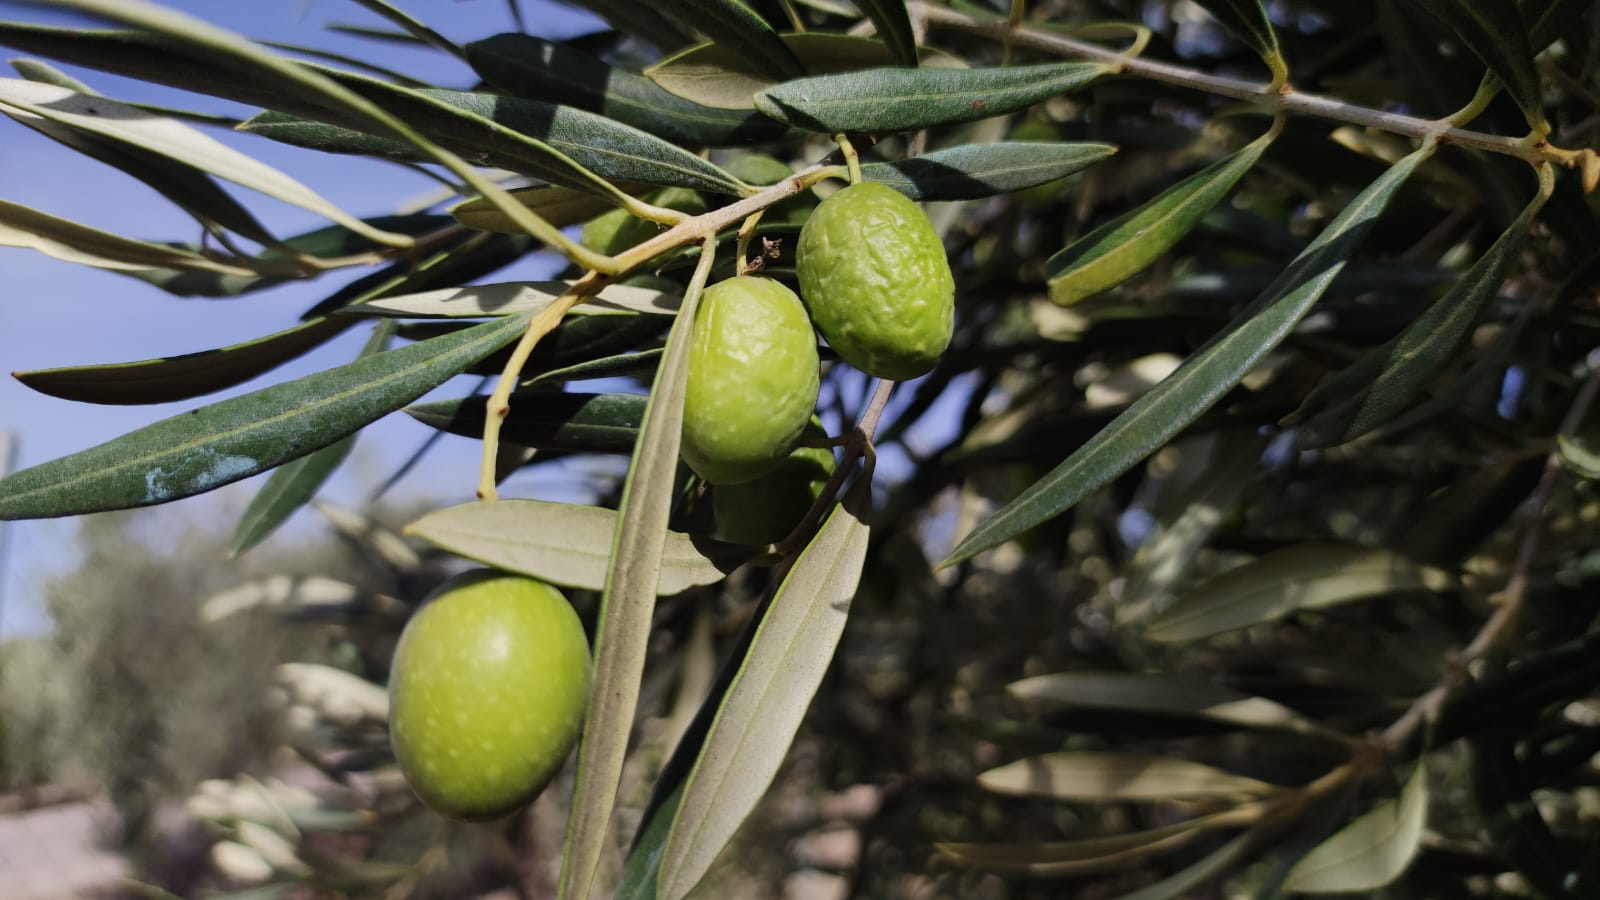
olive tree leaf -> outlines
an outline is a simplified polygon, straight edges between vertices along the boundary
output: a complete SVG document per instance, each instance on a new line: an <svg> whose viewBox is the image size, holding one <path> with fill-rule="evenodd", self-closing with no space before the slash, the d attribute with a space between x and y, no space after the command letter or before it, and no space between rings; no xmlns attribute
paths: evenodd
<svg viewBox="0 0 1600 900"><path fill-rule="evenodd" d="M844 628L866 558L869 527L861 518L870 499L870 470L862 474L793 565L774 596L713 721L685 787L661 864L659 899L679 900L695 887L765 793L780 768L807 709L828 670Z"/></svg>
<svg viewBox="0 0 1600 900"><path fill-rule="evenodd" d="M609 542L618 525L618 512L604 508L509 498L491 503L470 503L431 511L406 527L405 531L448 551L482 563L570 587L591 590L603 590L610 565ZM661 572L655 589L662 595L673 595L692 587L717 583L749 556L748 550L667 530L661 555Z"/></svg>
<svg viewBox="0 0 1600 900"><path fill-rule="evenodd" d="M987 791L1012 796L1035 796L1061 800L1096 801L1130 800L1139 801L1265 796L1280 790L1275 785L1181 758L1137 754L1064 751L1026 758L979 774L977 783Z"/></svg>
<svg viewBox="0 0 1600 900"><path fill-rule="evenodd" d="M1302 733L1318 733L1321 728L1291 709L1265 698L1248 695L1212 683L1170 676L1107 672L1065 672L1032 677L1009 684L1007 694L1032 706L1050 708L1090 708L1198 718L1251 728L1279 729Z"/></svg>
<svg viewBox="0 0 1600 900"><path fill-rule="evenodd" d="M509 194L513 200L559 228L581 223L615 207L608 199L600 198L592 193L558 185L539 185L531 187L512 190ZM456 205L449 210L451 216L462 225L481 231L510 234L523 234L521 227L493 203L481 198L475 198Z"/></svg>
<svg viewBox="0 0 1600 900"><path fill-rule="evenodd" d="M783 136L788 129L754 111L747 101L744 109L722 109L701 104L672 93L637 71L613 66L574 47L525 34L506 33L465 45L468 63L489 83L514 96L566 105L596 113L685 146L727 146L769 141Z"/></svg>
<svg viewBox="0 0 1600 900"><path fill-rule="evenodd" d="M1317 609L1402 591L1441 591L1452 587L1453 577L1441 570L1427 567L1392 552L1344 545L1300 544L1271 552L1256 560L1227 571L1181 596L1173 605L1151 619L1144 635L1150 639L1167 642L1190 641L1280 618L1297 611Z"/></svg>
<svg viewBox="0 0 1600 900"><path fill-rule="evenodd" d="M755 110L754 95L784 81L765 69L750 64L721 46L713 43L699 45L674 54L646 69L644 75L662 88L679 97L707 107L725 110L747 112ZM896 64L895 56L883 42L867 38L819 32L801 32L781 35L783 42L812 75L855 71ZM923 47L919 52L922 64L959 68L965 64L955 57Z"/></svg>
<svg viewBox="0 0 1600 900"><path fill-rule="evenodd" d="M1424 391L1434 375L1455 357L1473 328L1484 305L1493 298L1516 261L1535 219L1554 188L1554 170L1545 165L1541 170L1541 191L1487 251L1448 292L1435 302L1405 330L1317 387L1303 402L1300 410L1319 410L1301 426L1296 441L1303 448L1319 448L1346 443L1389 421L1409 406ZM1305 413L1297 411L1289 421L1305 420Z"/></svg>
<svg viewBox="0 0 1600 900"><path fill-rule="evenodd" d="M589 896L606 842L634 718L661 573L680 445L690 339L707 267L698 269L669 335L624 485L599 614L592 696L579 749L575 792L563 851L559 895L564 900L582 900Z"/></svg>
<svg viewBox="0 0 1600 900"><path fill-rule="evenodd" d="M391 296L347 308L345 312L352 315L373 315L405 318L438 317L446 318L496 316L540 312L569 291L572 283L561 281L505 282L486 285L475 285ZM677 294L635 285L619 284L605 287L593 298L574 308L574 315L675 315L683 299Z"/></svg>
<svg viewBox="0 0 1600 900"><path fill-rule="evenodd" d="M861 166L862 180L880 182L917 201L945 201L975 199L1022 190L1051 182L1078 172L1115 154L1117 149L1114 145L1093 143L1004 142L991 144L974 144L947 148L899 161L867 163Z"/></svg>
<svg viewBox="0 0 1600 900"><path fill-rule="evenodd" d="M1232 869L1256 850L1261 839L1257 831L1247 831L1191 865L1160 881L1129 893L1118 896L1113 900L1171 900L1190 895L1191 891L1200 885Z"/></svg>
<svg viewBox="0 0 1600 900"><path fill-rule="evenodd" d="M5 200L0 200L0 245L31 249L63 261L115 271L130 275L158 269L208 272L247 278L256 276L254 271L210 259L192 251L168 245L142 241L117 235Z"/></svg>
<svg viewBox="0 0 1600 900"><path fill-rule="evenodd" d="M1472 795L1485 829L1497 852L1536 891L1547 897L1581 897L1595 894L1594 875L1573 848L1554 835L1533 794L1544 781L1543 760L1537 752L1520 753L1519 717L1514 716L1494 722L1489 728L1471 737Z"/></svg>
<svg viewBox="0 0 1600 900"><path fill-rule="evenodd" d="M315 213L378 241L395 238L348 214L293 178L176 120L159 117L101 96L80 93L51 85L16 79L0 79L0 109L13 117L32 116L76 130L113 139L142 148Z"/></svg>
<svg viewBox="0 0 1600 900"><path fill-rule="evenodd" d="M237 556L264 540L297 510L309 501L344 460L353 448L356 436L352 434L329 445L276 468L249 503L236 526L229 549L230 556ZM361 352L362 359L385 351L395 330L392 323L380 321Z"/></svg>
<svg viewBox="0 0 1600 900"><path fill-rule="evenodd" d="M629 453L634 447L648 398L635 394L594 394L523 391L512 394L510 413L502 420L501 433L505 439L522 446L550 450L603 453ZM459 400L436 401L405 408L405 412L424 424L446 432L468 436L481 435L486 421L487 397L479 395Z"/></svg>
<svg viewBox="0 0 1600 900"><path fill-rule="evenodd" d="M1309 893L1345 893L1374 891L1394 881L1408 868L1420 846L1427 815L1429 794L1425 770L1419 762L1397 799L1382 802L1333 835L1297 862L1288 874L1284 887L1287 891Z"/></svg>
<svg viewBox="0 0 1600 900"><path fill-rule="evenodd" d="M121 405L174 402L229 388L260 375L323 344L355 324L355 319L317 318L262 338L201 352L126 363L65 367L12 373L23 385L47 395L80 402Z"/></svg>
<svg viewBox="0 0 1600 900"><path fill-rule="evenodd" d="M755 107L770 117L793 126L819 132L893 132L967 122L1012 113L1060 94L1076 90L1116 71L1116 67L1101 63L1064 62L1011 67L960 69L934 68L883 68L796 79L766 89L755 95Z"/></svg>
<svg viewBox="0 0 1600 900"><path fill-rule="evenodd" d="M958 544L941 566L951 565L997 545L1062 512L1141 461L1222 398L1294 329L1337 275L1366 232L1417 166L1432 154L1435 146L1428 144L1391 167L1352 202L1229 327L1188 358L1178 370L1139 399L1056 468L986 520Z"/></svg>
<svg viewBox="0 0 1600 900"><path fill-rule="evenodd" d="M572 188L594 192L602 180L682 187L731 195L740 194L739 183L703 158L640 130L593 113L537 101L494 94L438 89L411 90L352 73L317 69L396 115L403 116L431 139L460 154ZM427 154L374 131L347 117L332 112L313 121L293 114L269 111L247 120L240 129L291 144L328 152L351 153L425 162Z"/></svg>
<svg viewBox="0 0 1600 900"><path fill-rule="evenodd" d="M660 868L673 820L682 798L683 785L679 784L652 813L637 838L623 865L620 882L613 900L657 900Z"/></svg>
<svg viewBox="0 0 1600 900"><path fill-rule="evenodd" d="M779 79L797 77L805 74L805 67L779 35L755 10L740 0L657 0L654 6L689 30L704 34L712 41L759 71Z"/></svg>
<svg viewBox="0 0 1600 900"><path fill-rule="evenodd" d="M1259 55L1272 71L1275 79L1287 78L1288 70L1280 50L1276 33L1260 0L1197 0L1198 4L1225 26L1248 47Z"/></svg>
<svg viewBox="0 0 1600 900"><path fill-rule="evenodd" d="M1216 162L1163 192L1151 201L1100 226L1049 258L1045 267L1051 299L1059 305L1069 306L1118 284L1148 266L1199 225L1204 218L1256 163L1276 136L1276 128L1234 154Z"/></svg>
<svg viewBox="0 0 1600 900"><path fill-rule="evenodd" d="M1039 877L1068 877L1123 867L1156 854L1173 851L1217 829L1237 824L1238 816L1229 810L1195 818L1164 827L1109 837L1071 841L1027 843L938 843L934 846L940 854L961 865L1008 871L1016 871Z"/></svg>
<svg viewBox="0 0 1600 900"><path fill-rule="evenodd" d="M915 68L918 64L918 50L915 36L904 0L861 0L857 5L873 23L878 34L889 48L897 65Z"/></svg>
<svg viewBox="0 0 1600 900"><path fill-rule="evenodd" d="M151 505L213 490L327 446L426 393L478 359L513 341L525 326L522 317L511 317L483 324L471 329L384 353L168 418L87 450L0 477L0 519L39 518Z"/></svg>
<svg viewBox="0 0 1600 900"><path fill-rule="evenodd" d="M1528 28L1517 0L1409 0L1448 28L1479 57L1501 82L1524 113L1530 126L1542 134L1549 129L1543 107L1543 92Z"/></svg>
<svg viewBox="0 0 1600 900"><path fill-rule="evenodd" d="M1557 455L1560 462L1566 469L1581 478L1588 480L1600 479L1600 441L1594 433L1583 434L1558 434L1556 440Z"/></svg>

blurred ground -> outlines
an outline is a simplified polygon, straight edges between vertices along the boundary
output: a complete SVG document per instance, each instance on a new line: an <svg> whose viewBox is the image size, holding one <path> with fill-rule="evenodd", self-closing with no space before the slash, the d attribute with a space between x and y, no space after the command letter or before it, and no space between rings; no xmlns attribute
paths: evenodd
<svg viewBox="0 0 1600 900"><path fill-rule="evenodd" d="M122 879L127 875L127 865L122 856L103 847L100 836L113 813L103 802L76 801L34 808L9 814L0 813L0 900L62 900L116 896Z"/></svg>

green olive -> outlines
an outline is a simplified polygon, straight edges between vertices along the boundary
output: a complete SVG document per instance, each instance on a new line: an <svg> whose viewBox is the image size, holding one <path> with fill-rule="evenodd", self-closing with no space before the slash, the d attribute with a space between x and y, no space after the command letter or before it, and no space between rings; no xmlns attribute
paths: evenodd
<svg viewBox="0 0 1600 900"><path fill-rule="evenodd" d="M794 170L787 164L773 157L760 154L745 154L734 158L723 165L724 169L735 177L753 186L770 186L795 174ZM780 202L765 210L762 221L767 224L801 225L819 203L814 191L808 190Z"/></svg>
<svg viewBox="0 0 1600 900"><path fill-rule="evenodd" d="M943 245L925 214L909 199L883 184L865 182L845 187L823 200L804 225L797 246L797 272L804 301L820 333L844 361L870 375L897 380L913 378L929 371L949 344L953 331L954 281Z"/></svg>
<svg viewBox="0 0 1600 900"><path fill-rule="evenodd" d="M584 224L580 232L579 242L591 250L609 255L621 253L662 233L666 226L636 217L624 209L616 208L605 212ZM644 200L655 205L692 214L703 213L706 209L705 200L696 192L686 188L667 188L644 196Z"/></svg>
<svg viewBox="0 0 1600 900"><path fill-rule="evenodd" d="M578 739L589 692L591 659L585 630L568 601L553 587L525 576L480 569L456 577L434 591L404 629L394 655L389 684L391 739L401 769L420 799L442 815L467 820L489 820L514 812L534 798L560 769Z"/></svg>
<svg viewBox="0 0 1600 900"><path fill-rule="evenodd" d="M713 484L728 484L751 480L776 467L790 452L810 419L819 391L819 359L815 336L801 300L788 287L765 277L739 276L706 288L696 315L689 356L681 448L682 458L704 479Z"/></svg>
<svg viewBox="0 0 1600 900"><path fill-rule="evenodd" d="M764 545L783 540L798 524L813 504L832 475L836 460L830 448L801 446L792 451L774 470L751 481L717 486L713 493L717 537L735 543ZM805 438L826 438L826 432L818 425L814 424L803 433Z"/></svg>

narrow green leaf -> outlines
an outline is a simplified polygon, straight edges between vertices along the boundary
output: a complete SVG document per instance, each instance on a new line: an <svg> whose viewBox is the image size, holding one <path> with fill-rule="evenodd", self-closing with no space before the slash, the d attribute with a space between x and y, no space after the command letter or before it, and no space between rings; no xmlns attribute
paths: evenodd
<svg viewBox="0 0 1600 900"><path fill-rule="evenodd" d="M660 868L672 824L683 795L683 787L681 783L654 811L624 862L620 882L613 900L656 900L658 888Z"/></svg>
<svg viewBox="0 0 1600 900"><path fill-rule="evenodd" d="M511 413L502 420L502 434L505 439L526 447L550 450L603 453L629 453L634 447L648 398L635 394L593 394L522 391L511 395ZM405 408L405 412L423 424L446 432L467 436L481 436L486 420L487 397L480 395L457 400L435 401Z"/></svg>
<svg viewBox="0 0 1600 900"><path fill-rule="evenodd" d="M214 223L264 245L277 244L277 239L252 214L201 170L135 143L90 132L39 116L15 107L0 105L0 112L41 134L93 159L118 169L147 185L201 221ZM38 68L46 64L28 60L13 60L11 65L31 81L40 81ZM56 86L77 91L80 96L98 96L71 79Z"/></svg>
<svg viewBox="0 0 1600 900"><path fill-rule="evenodd" d="M1104 224L1051 257L1045 264L1051 299L1059 305L1069 306L1118 284L1148 266L1199 225L1204 218L1259 160L1276 135L1276 128L1234 154L1216 162L1165 191L1155 199Z"/></svg>
<svg viewBox="0 0 1600 900"><path fill-rule="evenodd" d="M917 201L942 201L976 199L1022 190L1051 182L1078 172L1115 154L1118 148L1108 144L1086 143L1004 142L957 146L894 162L869 163L861 166L862 179L883 183Z"/></svg>
<svg viewBox="0 0 1600 900"><path fill-rule="evenodd" d="M229 388L267 372L323 344L355 324L355 320L318 318L262 338L212 350L135 362L56 368L12 373L27 387L48 395L80 402L120 405L174 402Z"/></svg>
<svg viewBox="0 0 1600 900"><path fill-rule="evenodd" d="M884 68L796 79L756 93L754 103L761 112L784 123L818 132L892 132L967 122L1012 113L1055 96L1084 87L1117 69L1109 64L1068 62L1011 67L963 69L927 68Z"/></svg>
<svg viewBox="0 0 1600 900"><path fill-rule="evenodd" d="M1397 163L1353 200L1283 273L1231 326L1187 359L1182 367L1138 400L1055 469L977 527L952 552L941 566L951 565L997 545L1062 512L1139 462L1211 407L1249 373L1264 356L1285 339L1330 284L1366 232L1414 169L1435 150L1431 143Z"/></svg>
<svg viewBox="0 0 1600 900"><path fill-rule="evenodd" d="M579 749L576 785L563 853L559 897L565 900L584 900L589 896L610 831L609 823L615 804L635 712L661 573L679 455L688 356L693 324L707 270L701 269L686 296L679 316L674 322L650 394L650 400L623 490L599 617L592 696Z"/></svg>
<svg viewBox="0 0 1600 900"><path fill-rule="evenodd" d="M618 523L618 512L609 509L531 500L510 499L489 503L471 503L434 510L407 526L405 531L448 551L494 567L517 572L573 588L603 590L610 566L609 546ZM667 530L664 540L656 592L670 597L691 587L718 583L750 554L744 549Z"/></svg>
<svg viewBox="0 0 1600 900"><path fill-rule="evenodd" d="M721 705L685 787L661 864L658 899L679 900L695 887L765 793L778 772L811 701L826 674L843 631L866 558L869 528L861 518L870 500L870 472L860 475L841 505L836 508L783 580Z"/></svg>
<svg viewBox="0 0 1600 900"><path fill-rule="evenodd" d="M1470 740L1473 796L1487 835L1499 855L1541 896L1553 898L1582 898L1596 894L1591 867L1584 864L1587 855L1556 837L1534 797L1535 788L1546 782L1536 754L1518 752L1530 720L1515 712L1494 722ZM1523 712L1539 707L1523 707Z"/></svg>
<svg viewBox="0 0 1600 900"><path fill-rule="evenodd" d="M1061 800L1098 801L1157 801L1208 798L1231 798L1267 795L1279 790L1278 786L1185 759L1129 753L1069 752L1065 751L1027 758L979 774L978 785L991 792L1014 796L1035 796Z"/></svg>
<svg viewBox="0 0 1600 900"><path fill-rule="evenodd" d="M291 515L310 500L350 453L357 436L353 434L327 446L285 464L274 470L246 508L234 531L229 550L230 556L238 556L268 537ZM392 323L380 322L360 353L360 359L384 352L394 332Z"/></svg>
<svg viewBox="0 0 1600 900"><path fill-rule="evenodd" d="M915 36L904 0L859 0L858 6L874 24L878 36L882 38L891 51L897 65L915 68L918 64L918 51Z"/></svg>
<svg viewBox="0 0 1600 900"><path fill-rule="evenodd" d="M1117 897L1112 900L1174 900L1187 896L1200 885L1232 869L1256 850L1259 840L1257 832L1247 831L1193 864L1156 883Z"/></svg>
<svg viewBox="0 0 1600 900"><path fill-rule="evenodd" d="M1522 109L1531 127L1543 134L1549 129L1543 108L1542 89L1527 24L1516 0L1410 0L1417 6L1429 13L1458 36L1504 84L1511 96Z"/></svg>
<svg viewBox="0 0 1600 900"><path fill-rule="evenodd" d="M644 75L659 86L678 97L712 108L745 112L755 110L754 95L780 83L783 79L772 75L767 69L750 64L723 46L714 43L699 45L679 52L646 69ZM884 42L867 38L820 32L782 34L782 41L804 65L806 72L816 75L853 71L891 65L897 60ZM919 55L923 65L964 66L960 59L923 47Z"/></svg>
<svg viewBox="0 0 1600 900"><path fill-rule="evenodd" d="M648 0L570 0L575 5L590 11L604 20L620 34L626 34L651 44L663 52L670 53L698 40L693 30L672 19Z"/></svg>
<svg viewBox="0 0 1600 900"><path fill-rule="evenodd" d="M264 471L328 445L426 393L475 361L514 340L526 324L519 316L482 324L469 330L381 354L163 420L93 448L0 478L0 519L51 517L157 504L208 491Z"/></svg>
<svg viewBox="0 0 1600 900"><path fill-rule="evenodd" d="M411 90L355 74L325 70L327 75L397 116L405 116L421 133L459 154L575 189L594 191L595 179L683 187L733 196L741 192L737 182L710 162L650 134L596 114L537 101L491 94L437 89ZM284 142L327 152L364 154L414 161L427 161L427 155L402 143L374 133L333 112L315 121L269 110L246 121L240 129Z"/></svg>
<svg viewBox="0 0 1600 900"><path fill-rule="evenodd" d="M105 97L82 94L54 86L17 79L0 79L0 109L17 118L16 113L42 118L73 129L99 135L138 146L325 217L355 231L380 240L391 237L344 212L301 183L239 151L233 149L176 120L158 117Z"/></svg>
<svg viewBox="0 0 1600 900"><path fill-rule="evenodd" d="M754 111L747 101L743 110L728 110L703 105L673 94L639 72L611 65L576 48L525 34L507 33L465 45L468 61L477 73L493 86L514 96L575 107L613 119L684 146L725 146L767 142L782 137L789 130Z"/></svg>
<svg viewBox="0 0 1600 900"><path fill-rule="evenodd" d="M505 282L398 295L368 302L348 309L350 314L390 316L404 318L431 317L477 317L539 312L560 298L571 286L570 282L549 281L545 282ZM652 288L623 284L609 286L572 310L575 315L675 315L682 301L681 296Z"/></svg>
<svg viewBox="0 0 1600 900"><path fill-rule="evenodd" d="M616 207L610 202L591 193L557 185L540 185L509 191L510 195L515 201L559 228L581 223ZM456 205L448 211L462 225L482 231L509 234L524 234L520 226L495 204L483 198L475 198ZM631 193L629 186L619 185L622 189Z"/></svg>
<svg viewBox="0 0 1600 900"><path fill-rule="evenodd" d="M1196 0L1199 4L1268 64L1276 77L1287 74L1287 67L1282 58L1276 33L1260 0Z"/></svg>
<svg viewBox="0 0 1600 900"><path fill-rule="evenodd" d="M1600 479L1600 437L1593 433L1586 433L1576 435L1558 434L1556 441L1558 458L1564 467L1581 478L1588 480Z"/></svg>
<svg viewBox="0 0 1600 900"><path fill-rule="evenodd" d="M1311 851L1290 870L1284 885L1287 891L1309 893L1347 893L1375 891L1399 878L1409 866L1420 846L1428 810L1428 790L1425 769L1420 760L1397 799L1383 802L1355 820Z"/></svg>
<svg viewBox="0 0 1600 900"><path fill-rule="evenodd" d="M1290 420L1305 420L1305 410L1319 410L1301 427L1297 442L1303 448L1319 448L1345 443L1371 431L1405 410L1426 388L1436 373L1455 358L1472 331L1482 308L1493 298L1516 261L1535 219L1554 187L1554 171L1547 165L1541 171L1541 191L1508 228L1455 285L1402 332L1315 388Z"/></svg>
<svg viewBox="0 0 1600 900"><path fill-rule="evenodd" d="M1182 595L1177 602L1151 620L1145 636L1156 641L1175 642L1198 640L1219 633L1277 619L1297 611L1317 609L1402 591L1443 591L1454 583L1448 573L1418 564L1395 553L1342 545L1301 544L1277 550L1229 571Z"/></svg>
<svg viewBox="0 0 1600 900"><path fill-rule="evenodd" d="M1317 731L1319 727L1293 710L1265 698L1247 695L1212 683L1169 676L1106 672L1064 672L1034 677L1011 683L1006 690L1010 696L1035 706L1117 710L1154 714L1198 718L1251 728L1280 729L1304 733Z"/></svg>
<svg viewBox="0 0 1600 900"><path fill-rule="evenodd" d="M239 277L254 277L256 273L251 270L215 261L185 249L128 238L58 217L12 202L0 200L0 245L32 249L62 261L131 274L157 269L210 272Z"/></svg>
<svg viewBox="0 0 1600 900"><path fill-rule="evenodd" d="M1058 842L1020 843L939 843L934 846L944 856L961 865L1020 872L1039 877L1067 877L1124 867L1159 853L1171 852L1220 827L1226 827L1232 817L1228 811L1195 818L1164 827L1110 837Z"/></svg>
<svg viewBox="0 0 1600 900"><path fill-rule="evenodd" d="M658 0L653 5L691 31L704 34L714 43L731 53L756 70L778 79L792 78L805 75L806 69L777 32L749 6L739 0Z"/></svg>

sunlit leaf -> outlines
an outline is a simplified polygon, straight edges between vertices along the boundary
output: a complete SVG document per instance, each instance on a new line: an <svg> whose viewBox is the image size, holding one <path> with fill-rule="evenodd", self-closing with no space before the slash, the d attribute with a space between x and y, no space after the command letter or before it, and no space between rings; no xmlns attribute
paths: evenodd
<svg viewBox="0 0 1600 900"><path fill-rule="evenodd" d="M16 79L0 79L0 110L11 110L45 119L70 128L107 137L138 146L333 220L348 228L378 240L393 238L344 212L298 181L175 120L158 117L105 97L82 94L54 86Z"/></svg>
<svg viewBox="0 0 1600 900"><path fill-rule="evenodd" d="M1071 305L1118 284L1145 268L1198 226L1207 213L1220 202L1232 187L1256 164L1275 136L1271 131L1234 154L1219 161L1163 192L1160 196L1099 227L1051 257L1045 264L1051 299L1060 305Z"/></svg>
<svg viewBox="0 0 1600 900"><path fill-rule="evenodd" d="M1600 437L1592 433L1574 435L1558 434L1556 446L1559 460L1567 469L1582 478L1590 480L1600 479Z"/></svg>
<svg viewBox="0 0 1600 900"><path fill-rule="evenodd" d="M1554 173L1547 165L1542 171L1542 190L1487 251L1447 293L1435 302L1404 331L1317 387L1302 403L1301 410L1318 410L1300 429L1297 441L1304 448L1317 448L1346 443L1380 426L1408 407L1424 391L1435 374L1455 358L1472 331L1484 306L1495 296L1517 258L1536 217L1554 188ZM1304 412L1297 412L1292 419L1304 419Z"/></svg>
<svg viewBox="0 0 1600 900"><path fill-rule="evenodd" d="M869 528L861 518L870 499L870 471L859 478L841 506L837 507L791 568L772 601L704 742L698 761L687 782L661 865L659 899L679 900L693 889L763 796L777 774L812 699L827 672L843 631L866 558Z"/></svg>
<svg viewBox="0 0 1600 900"><path fill-rule="evenodd" d="M1409 0L1433 16L1458 36L1504 84L1510 95L1522 109L1530 125L1537 130L1549 130L1543 108L1543 92L1527 25L1516 0Z"/></svg>
<svg viewBox="0 0 1600 900"><path fill-rule="evenodd" d="M200 607L200 619L209 624L249 610L267 608L292 612L319 611L349 612L358 610L366 592L352 584L321 576L272 575L228 588L208 598Z"/></svg>
<svg viewBox="0 0 1600 900"><path fill-rule="evenodd" d="M169 418L92 448L0 478L0 519L52 517L164 503L218 488L327 446L424 394L480 358L517 338L525 320L514 317L482 324L470 330L380 354Z"/></svg>
<svg viewBox="0 0 1600 900"><path fill-rule="evenodd" d="M933 68L884 68L796 79L764 90L755 95L755 105L762 113L787 124L828 134L843 131L890 132L967 122L1012 113L1054 96L1076 90L1116 71L1114 66L1098 63L1065 62L1012 67L961 69Z"/></svg>
<svg viewBox="0 0 1600 900"><path fill-rule="evenodd" d="M861 166L862 180L881 182L917 201L943 201L975 199L1022 190L1051 182L1080 171L1115 154L1116 147L1106 144L1084 143L1004 142L953 147L898 161L869 163Z"/></svg>
<svg viewBox="0 0 1600 900"><path fill-rule="evenodd" d="M756 70L778 79L798 77L806 73L805 67L777 32L748 5L740 0L656 0L653 5L688 29L706 35L713 43L731 53Z"/></svg>
<svg viewBox="0 0 1600 900"><path fill-rule="evenodd" d="M517 202L537 214L556 227L561 228L581 223L615 207L612 203L591 193L557 185L541 185L510 191L510 196ZM493 203L480 197L458 204L450 209L450 214L463 225L482 231L511 234L522 234L522 229L510 217Z"/></svg>
<svg viewBox="0 0 1600 900"><path fill-rule="evenodd" d="M1064 751L1027 758L981 773L977 778L981 787L992 792L1016 796L1035 796L1063 800L1101 801L1118 800L1158 801L1215 797L1261 796L1280 790L1277 786L1186 759L1129 753L1069 752Z"/></svg>
<svg viewBox="0 0 1600 900"><path fill-rule="evenodd" d="M1374 891L1394 881L1407 869L1420 846L1428 810L1428 786L1424 767L1419 763L1397 799L1383 802L1355 820L1311 851L1291 869L1284 886L1289 891L1308 893L1346 893Z"/></svg>
<svg viewBox="0 0 1600 900"><path fill-rule="evenodd" d="M531 500L509 499L488 503L472 503L433 510L409 525L405 531L451 552L494 567L585 590L603 590L609 566L610 540L617 527L618 514L610 509ZM749 555L744 549L669 531L665 533L657 592L671 596L693 586L715 584Z"/></svg>
<svg viewBox="0 0 1600 900"><path fill-rule="evenodd" d="M20 247L35 250L62 261L112 270L130 274L155 269L202 271L241 277L254 277L256 273L249 269L212 260L189 250L125 237L51 215L10 201L0 200L0 246Z"/></svg>
<svg viewBox="0 0 1600 900"><path fill-rule="evenodd" d="M1227 571L1181 596L1173 605L1152 619L1144 635L1150 639L1168 642L1189 641L1277 619L1298 611L1312 610L1402 591L1443 591L1454 583L1449 573L1421 565L1391 552L1343 545L1301 544L1274 551L1254 561Z"/></svg>
<svg viewBox="0 0 1600 900"><path fill-rule="evenodd" d="M956 563L997 545L1062 512L1138 463L1222 398L1292 331L1336 276L1365 233L1413 171L1435 149L1430 144L1396 164L1345 207L1332 223L1293 261L1281 276L1227 328L1188 359L1181 368L1135 403L1055 469L985 521L964 539L941 565Z"/></svg>
<svg viewBox="0 0 1600 900"><path fill-rule="evenodd" d="M1315 725L1293 710L1265 698L1247 695L1212 683L1174 676L1105 672L1063 672L1024 679L1007 685L1007 694L1035 706L1115 710L1206 719L1239 726L1307 732L1318 730Z"/></svg>
<svg viewBox="0 0 1600 900"><path fill-rule="evenodd" d="M634 447L648 398L634 394L588 394L527 391L512 394L510 414L502 420L501 433L504 438L525 447L579 452L628 453ZM482 435L486 417L486 396L476 396L458 400L435 401L405 408L405 412L425 425L455 434L477 436Z"/></svg>
<svg viewBox="0 0 1600 900"><path fill-rule="evenodd" d="M232 387L265 373L329 341L356 323L353 319L318 318L252 341L195 353L124 363L68 367L16 372L13 376L33 390L63 399L100 404L138 404L171 402L195 397Z"/></svg>
<svg viewBox="0 0 1600 900"><path fill-rule="evenodd" d="M348 310L351 314L403 317L468 317L501 316L540 311L553 303L569 290L572 283L557 281L543 282L507 282L485 285L476 285L392 296L362 304ZM652 288L617 283L606 288L573 310L576 315L627 315L631 314L674 315L681 304L682 296Z"/></svg>
<svg viewBox="0 0 1600 900"><path fill-rule="evenodd" d="M228 552L236 557L269 536L291 515L309 501L349 454L354 444L354 434L276 468L249 503L236 526ZM361 352L362 359L386 350L394 330L391 323L383 322L378 325Z"/></svg>
<svg viewBox="0 0 1600 900"><path fill-rule="evenodd" d="M754 95L781 82L764 68L752 65L718 44L703 44L672 55L644 71L646 77L672 94L704 106L731 111L755 111ZM803 32L782 35L783 41L811 74L846 72L895 64L894 55L883 42L867 38L819 32ZM920 52L923 64L962 65L955 58L924 48Z"/></svg>

